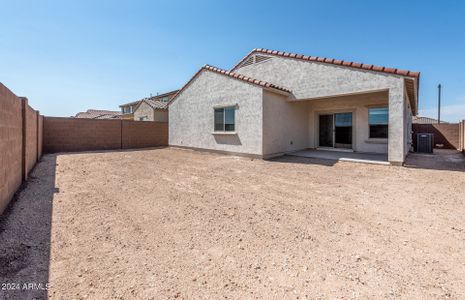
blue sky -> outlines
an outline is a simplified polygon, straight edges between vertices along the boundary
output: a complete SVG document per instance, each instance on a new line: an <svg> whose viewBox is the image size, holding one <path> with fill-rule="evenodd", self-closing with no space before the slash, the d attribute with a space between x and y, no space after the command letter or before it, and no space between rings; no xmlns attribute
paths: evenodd
<svg viewBox="0 0 465 300"><path fill-rule="evenodd" d="M420 110L423 115L436 117L437 83L443 84L443 120L455 121L465 118L465 1L201 1L0 1L0 81L18 95L27 96L31 105L46 115L69 116L89 108L118 109L119 104L181 87L199 67L206 63L223 68L230 68L253 48L266 48L406 69L421 72L420 95Z"/></svg>

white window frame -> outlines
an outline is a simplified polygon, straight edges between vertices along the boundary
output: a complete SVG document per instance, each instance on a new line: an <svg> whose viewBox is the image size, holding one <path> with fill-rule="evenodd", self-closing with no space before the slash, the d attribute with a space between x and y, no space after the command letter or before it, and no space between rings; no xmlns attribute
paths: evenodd
<svg viewBox="0 0 465 300"><path fill-rule="evenodd" d="M236 125L236 111L238 107L237 103L236 105L229 105L215 106L213 109L213 132L216 133L235 133L237 129ZM225 121L226 117L225 110L227 109L233 109L234 113L234 121L233 126L234 124L234 130L226 130L226 123ZM223 109L223 130L216 130L215 116L216 110L220 110L218 109Z"/></svg>

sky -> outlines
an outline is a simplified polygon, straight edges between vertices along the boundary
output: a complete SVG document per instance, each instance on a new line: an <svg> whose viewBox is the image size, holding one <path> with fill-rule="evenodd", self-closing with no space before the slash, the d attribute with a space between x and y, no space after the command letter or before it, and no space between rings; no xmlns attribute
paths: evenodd
<svg viewBox="0 0 465 300"><path fill-rule="evenodd" d="M19 96L26 96L31 106L48 116L70 116L90 108L117 110L120 104L180 88L202 66L207 63L228 70L253 48L264 48L372 64L421 72L420 87L420 115L437 117L437 84L442 83L442 120L457 121L465 118L465 1L290 1L205 1L201 0L193 1L46 1L0 0L0 81Z"/></svg>

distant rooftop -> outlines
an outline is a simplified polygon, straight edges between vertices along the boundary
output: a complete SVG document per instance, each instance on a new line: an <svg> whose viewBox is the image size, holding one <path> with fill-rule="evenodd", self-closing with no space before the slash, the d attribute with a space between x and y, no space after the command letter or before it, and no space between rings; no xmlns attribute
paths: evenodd
<svg viewBox="0 0 465 300"><path fill-rule="evenodd" d="M437 124L438 122L438 120L433 118L427 117L414 116L412 120L412 123L415 124ZM450 122L446 122L441 120L441 123L447 124Z"/></svg>
<svg viewBox="0 0 465 300"><path fill-rule="evenodd" d="M121 112L117 111L103 110L93 109L89 109L85 112L81 112L77 113L74 117L77 118L98 119L119 119L121 116Z"/></svg>
<svg viewBox="0 0 465 300"><path fill-rule="evenodd" d="M155 101L159 102L163 100L163 98L167 97L167 101L171 100L171 98L180 90L175 90L173 91L168 92L161 94L159 94L154 96L148 97L135 101L123 104L118 107L121 107L135 105L139 104L142 100L148 100Z"/></svg>

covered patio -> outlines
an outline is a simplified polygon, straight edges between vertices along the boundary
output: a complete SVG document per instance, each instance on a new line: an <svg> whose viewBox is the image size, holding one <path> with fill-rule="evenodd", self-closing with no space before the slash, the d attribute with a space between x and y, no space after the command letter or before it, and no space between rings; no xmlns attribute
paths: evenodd
<svg viewBox="0 0 465 300"><path fill-rule="evenodd" d="M375 153L365 153L346 151L323 150L317 149L309 149L288 153L288 155L293 156L309 158L329 160L336 161L341 161L372 164L390 165L387 154Z"/></svg>

